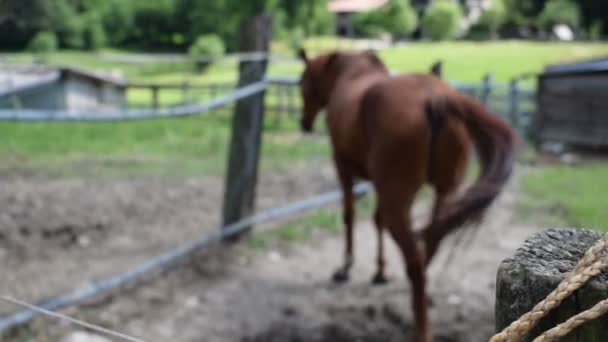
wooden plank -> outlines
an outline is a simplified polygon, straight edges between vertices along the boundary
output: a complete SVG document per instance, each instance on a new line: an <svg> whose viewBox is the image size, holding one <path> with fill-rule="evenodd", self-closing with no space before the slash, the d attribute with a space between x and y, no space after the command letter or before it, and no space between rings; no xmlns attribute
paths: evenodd
<svg viewBox="0 0 608 342"><path fill-rule="evenodd" d="M264 104L265 93L261 93L237 102L234 111L227 174L225 188L223 210L223 228L254 213L259 159L263 126ZM252 18L241 27L240 38L240 50L244 52L268 52L271 37L272 21L270 15L260 15ZM239 66L239 87L264 80L267 67L267 60L241 62ZM253 227L247 227L244 232L248 231Z"/></svg>
<svg viewBox="0 0 608 342"><path fill-rule="evenodd" d="M152 86L150 89L152 93L152 107L155 109L159 108L159 88L156 86Z"/></svg>

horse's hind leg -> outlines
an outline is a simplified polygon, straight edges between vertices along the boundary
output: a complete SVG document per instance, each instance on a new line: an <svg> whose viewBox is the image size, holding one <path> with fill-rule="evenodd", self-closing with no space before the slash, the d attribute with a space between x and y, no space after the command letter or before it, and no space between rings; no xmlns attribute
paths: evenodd
<svg viewBox="0 0 608 342"><path fill-rule="evenodd" d="M402 196L395 196L395 193L381 196L383 215L388 228L402 255L406 269L406 273L411 283L413 292L412 305L415 317L416 331L416 342L431 342L431 332L428 315L428 311L426 293L426 281L425 262L423 254L418 244L411 226L410 212L415 192L406 191Z"/></svg>
<svg viewBox="0 0 608 342"><path fill-rule="evenodd" d="M383 235L384 223L381 216L381 210L379 206L376 209L374 216L374 222L376 227L377 233L377 269L375 274L372 279L372 284L377 285L387 284L387 279L385 273L385 266L386 264L384 254L384 246Z"/></svg>
<svg viewBox="0 0 608 342"><path fill-rule="evenodd" d="M344 261L343 265L334 272L332 278L334 282L346 282L349 278L349 273L354 260L353 251L353 230L355 210L354 206L353 185L353 176L347 171L345 166L337 163L338 176L343 194L343 220L345 228L344 234L345 242Z"/></svg>

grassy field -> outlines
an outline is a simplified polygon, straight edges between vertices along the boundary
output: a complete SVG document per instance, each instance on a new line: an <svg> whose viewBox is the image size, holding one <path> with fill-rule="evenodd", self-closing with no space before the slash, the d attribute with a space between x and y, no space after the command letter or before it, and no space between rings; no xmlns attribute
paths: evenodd
<svg viewBox="0 0 608 342"><path fill-rule="evenodd" d="M404 44L380 51L380 55L392 70L401 72L422 71L426 72L433 63L440 59L444 61L444 72L447 79L466 82L480 82L486 73L492 73L496 81L505 82L513 77L524 73L541 71L546 64L587 59L608 54L608 45L600 43L570 43L548 42L508 41L482 42L461 41L457 42L421 42ZM131 81L149 83L203 83L220 82L235 83L237 78L237 65L233 60L212 64L204 73L196 72L190 63L169 63L160 61L142 64L129 64L116 61L116 57L130 55L127 51L107 50L98 53L67 51L53 53L40 57L27 53L4 54L0 58L12 62L29 63L41 58L50 65L67 65L109 72L120 71ZM313 53L340 48L352 48L356 43L346 40L339 41L332 37L321 37L307 40L305 44ZM297 77L303 68L297 60L273 62L269 68L269 76ZM136 106L149 106L151 102L151 92L143 89L133 89L128 92L129 104ZM160 93L161 104L174 104L182 101L181 90L167 90ZM275 42L272 47L274 53L293 57L294 53L281 42ZM193 100L205 100L194 92L189 96Z"/></svg>
<svg viewBox="0 0 608 342"><path fill-rule="evenodd" d="M228 110L220 114L216 113L185 119L168 119L139 122L105 123L30 123L0 122L0 157L6 162L1 167L46 170L52 174L65 175L89 174L89 169L102 174L112 174L116 168L122 172L151 173L222 174L228 141L230 120ZM577 43L547 43L512 41L495 42L411 43L383 50L380 54L392 69L402 71L425 71L436 59L443 59L447 79L466 81L479 81L486 72L493 72L497 80L504 81L520 73L539 71L547 63L588 58L608 53L607 44ZM90 53L63 51L45 56L45 62L54 65L69 65L105 71L119 70L132 81L161 83L166 82L235 82L237 74L235 62L224 62L213 65L204 73L196 73L190 65L155 62L141 65L119 63L110 58L129 53L122 51L106 50L99 53ZM294 162L305 162L317 158L328 158L327 141L317 138L304 138L298 132L295 120L283 122L279 127L275 127L269 113L264 141L264 168L287 166ZM302 68L298 62L277 62L270 65L270 75L297 77ZM323 37L306 41L306 45L315 51L325 51L338 47L349 47L349 42L337 42L334 38ZM132 90L127 94L132 105L149 106L151 98L148 90ZM182 99L181 91L161 92L160 99L163 105L179 103ZM0 58L14 62L31 62L37 57L25 53L0 56ZM280 41L273 44L273 51L284 56L292 53ZM209 97L193 92L190 100ZM274 96L268 96L268 103L274 101Z"/></svg>
<svg viewBox="0 0 608 342"><path fill-rule="evenodd" d="M605 162L572 167L564 166L552 166L533 170L523 178L522 188L529 197L525 202L521 203L523 215L536 220L540 217L545 216L549 219L548 224L566 224L579 227L608 231L608 208L605 195L608 194L608 166Z"/></svg>
<svg viewBox="0 0 608 342"><path fill-rule="evenodd" d="M488 72L493 73L498 81L508 81L511 77L527 72L538 72L547 64L587 59L608 54L608 45L603 43L576 42L572 43L560 42L500 41L481 42L462 41L454 42L425 42L407 43L380 51L380 55L390 68L399 71L427 71L431 64L440 59L444 61L444 71L448 79L462 81L479 81ZM129 54L123 51L108 50L97 53L75 52L65 51L49 54L43 57L46 63L54 65L69 65L108 71L120 70L132 81L177 82L188 80L205 82L218 81L235 81L237 75L234 62L223 62L212 65L206 73L195 73L190 65L170 63L149 63L142 65L119 63L107 57ZM304 44L315 52L328 51L338 47L351 47L355 43L341 42L329 37L308 39ZM298 76L302 66L296 62L277 62L270 65L269 74L277 76ZM33 62L36 57L27 53L1 55L6 60L16 62ZM275 42L273 46L273 52L286 56L294 56L294 52L290 50L281 42Z"/></svg>
<svg viewBox="0 0 608 342"><path fill-rule="evenodd" d="M132 174L169 175L222 175L224 170L230 131L230 118L228 114L211 113L205 116L177 119L165 119L130 122L92 123L59 123L0 122L0 157L3 161L0 172L37 172L55 176L116 176ZM262 153L262 166L267 169L288 167L297 162L307 162L327 158L328 146L324 138L303 136L286 124L283 129L268 128L264 138Z"/></svg>

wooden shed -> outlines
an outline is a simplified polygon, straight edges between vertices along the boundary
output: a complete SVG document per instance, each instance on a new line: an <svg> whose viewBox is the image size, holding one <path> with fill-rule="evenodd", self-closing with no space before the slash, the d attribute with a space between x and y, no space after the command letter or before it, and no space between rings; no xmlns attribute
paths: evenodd
<svg viewBox="0 0 608 342"><path fill-rule="evenodd" d="M98 112L124 109L126 102L126 80L119 76L88 71L71 67L51 68L40 66L6 66L0 68L0 108L15 109L21 108L29 109L73 111L87 111Z"/></svg>
<svg viewBox="0 0 608 342"><path fill-rule="evenodd" d="M574 146L589 147L608 147L608 57L588 61L548 66L538 78L536 132L538 143L551 142L556 142Z"/></svg>

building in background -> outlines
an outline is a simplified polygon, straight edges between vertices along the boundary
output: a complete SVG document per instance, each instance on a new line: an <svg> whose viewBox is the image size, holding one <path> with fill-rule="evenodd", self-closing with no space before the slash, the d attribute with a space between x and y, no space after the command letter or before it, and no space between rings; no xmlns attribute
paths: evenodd
<svg viewBox="0 0 608 342"><path fill-rule="evenodd" d="M577 63L560 64L547 66L538 79L538 84L536 130L539 145L545 143L558 143L575 146L608 148L608 142L608 81L608 57Z"/></svg>
<svg viewBox="0 0 608 342"><path fill-rule="evenodd" d="M126 80L119 75L103 74L69 67L53 68L33 65L19 66L9 65L11 66L0 66L0 108L9 109L31 109L76 112L88 111L99 112L124 109L126 104Z"/></svg>
<svg viewBox="0 0 608 342"><path fill-rule="evenodd" d="M341 37L354 37L355 35L353 24L353 16L355 13L373 10L380 8L388 4L389 0L330 0L328 3L328 8L330 12L335 13L336 17L336 34Z"/></svg>

